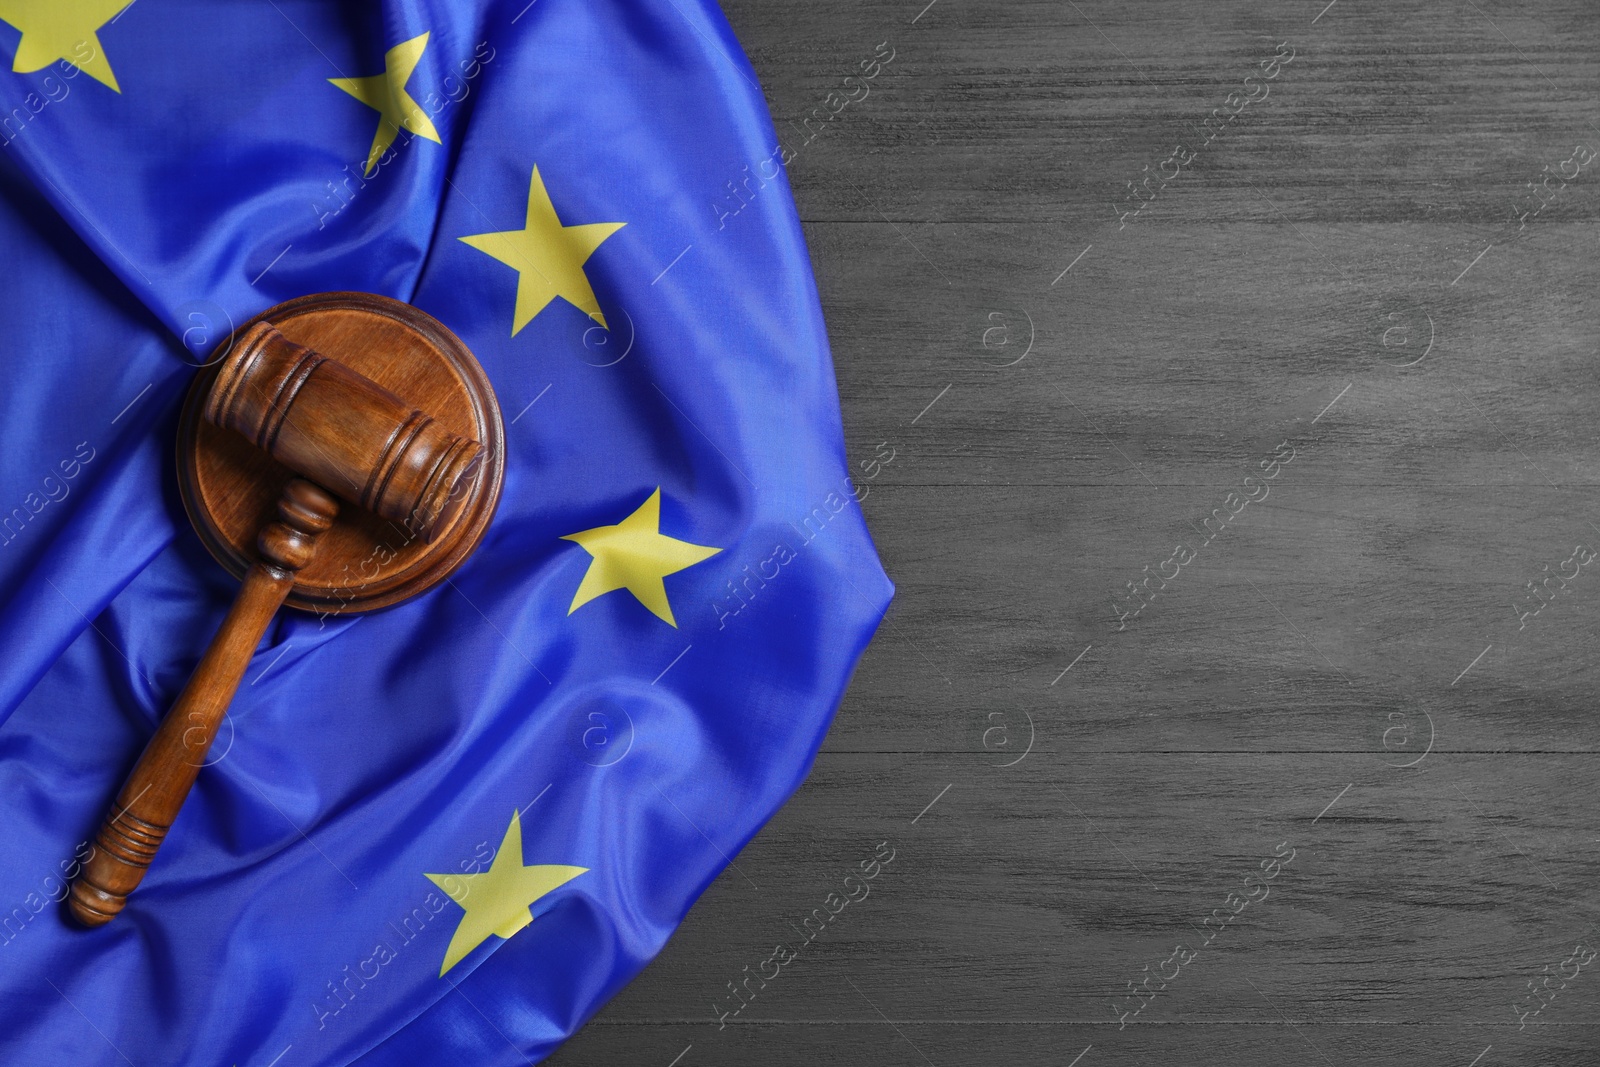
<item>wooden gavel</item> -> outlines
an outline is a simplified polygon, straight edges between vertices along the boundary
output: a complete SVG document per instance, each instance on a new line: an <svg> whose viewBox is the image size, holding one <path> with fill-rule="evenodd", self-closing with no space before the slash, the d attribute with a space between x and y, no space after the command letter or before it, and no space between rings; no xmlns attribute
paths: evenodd
<svg viewBox="0 0 1600 1067"><path fill-rule="evenodd" d="M87 926L101 926L118 914L154 859L205 761L206 754L266 628L318 551L320 538L335 524L341 498L404 528L407 537L426 544L449 527L477 485L486 445L458 434L347 365L288 339L268 321L260 321L243 332L199 388L207 388L200 411L206 423L242 436L294 473L276 501L276 519L260 527L254 554L235 601L177 701L146 746L98 831L93 852L71 888L69 907L76 919ZM457 526L488 521L479 506ZM370 310L380 298L359 297L362 309ZM495 434L499 432L498 411L489 392ZM453 567L476 542L475 538L450 561ZM412 318L427 317L401 306Z"/></svg>

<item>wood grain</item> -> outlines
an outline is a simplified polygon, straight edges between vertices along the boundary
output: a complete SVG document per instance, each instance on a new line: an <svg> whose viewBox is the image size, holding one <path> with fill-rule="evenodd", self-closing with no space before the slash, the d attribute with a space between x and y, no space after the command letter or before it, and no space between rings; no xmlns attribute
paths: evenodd
<svg viewBox="0 0 1600 1067"><path fill-rule="evenodd" d="M424 313L382 296L336 293L304 298L270 309L226 340L192 384L179 426L179 480L186 508L213 555L243 577L238 596L176 702L151 738L113 802L71 892L69 910L83 926L99 927L118 916L150 867L206 761L211 743L269 623L286 602L337 612L372 609L414 596L448 575L479 542L498 503L503 453L498 403L477 362L451 334ZM407 399L354 368L371 369ZM341 524L338 496L354 504ZM349 363L309 346L324 345ZM278 322L308 344L284 336ZM364 563L381 560L368 575Z"/></svg>
<svg viewBox="0 0 1600 1067"><path fill-rule="evenodd" d="M117 917L155 858L199 774L218 729L267 628L293 586L298 572L314 558L321 537L339 514L339 501L314 483L296 477L286 485L278 503L277 520L262 527L258 543L259 557L247 572L237 597L180 695L140 755L96 835L93 848L71 890L68 910L84 926L99 927Z"/></svg>
<svg viewBox="0 0 1600 1067"><path fill-rule="evenodd" d="M291 607L328 614L361 612L389 606L427 590L449 576L481 541L498 505L505 463L503 419L491 384L473 355L447 328L424 312L396 300L364 293L322 293L292 300L261 313L224 342L191 386L180 423L177 473L186 511L214 558L238 577L252 565L256 532L270 517L283 484L302 474L354 504L327 535L323 549L298 576L286 602ZM258 357L252 340L265 323L275 341Z"/></svg>
<svg viewBox="0 0 1600 1067"><path fill-rule="evenodd" d="M1596 11L1580 3L1184 3L731 1L726 5L795 159L789 168L831 330L852 460L894 449L862 505L898 594L805 787L709 890L661 958L551 1060L554 1064L742 1064L1477 1064L1594 1062L1600 968L1563 966L1581 941L1600 948L1595 776L1600 769L1600 578L1574 551L1600 548L1596 290L1600 171L1529 190L1599 138ZM878 841L897 848L895 864L724 1027L715 1007ZM870 88L806 144L803 119L884 40L896 50ZM1207 946L1205 922L1282 842L1297 858ZM1183 544L1195 558L1119 631L1117 595ZM1204 123L1284 41L1295 56L1215 137ZM1118 1006L1182 944L1197 955L1124 1028ZM1160 169L1180 143L1196 157L1125 225L1128 184ZM1267 491L1207 538L1249 476ZM1296 457L1264 481L1261 460L1287 441Z"/></svg>

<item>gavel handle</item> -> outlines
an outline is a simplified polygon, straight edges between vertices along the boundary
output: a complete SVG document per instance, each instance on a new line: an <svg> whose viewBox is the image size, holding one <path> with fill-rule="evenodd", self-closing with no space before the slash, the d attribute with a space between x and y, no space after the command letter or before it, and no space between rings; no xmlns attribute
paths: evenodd
<svg viewBox="0 0 1600 1067"><path fill-rule="evenodd" d="M101 826L92 852L71 889L69 907L76 920L90 927L106 924L124 908L127 898L142 879L188 795L231 700L268 625L294 585L296 573L313 559L318 536L330 526L339 509L336 499L314 484L298 477L289 483L278 503L278 520L265 526L258 537L259 560L252 565L231 608L179 698L145 748Z"/></svg>

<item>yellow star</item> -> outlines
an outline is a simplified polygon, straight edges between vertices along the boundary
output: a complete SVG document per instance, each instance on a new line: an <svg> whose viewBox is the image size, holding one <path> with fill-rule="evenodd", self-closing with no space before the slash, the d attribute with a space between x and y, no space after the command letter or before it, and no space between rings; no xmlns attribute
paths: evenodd
<svg viewBox="0 0 1600 1067"><path fill-rule="evenodd" d="M134 0L0 0L0 19L21 31L22 37L14 58L13 71L30 74L63 59L119 93L120 89L96 32L131 4Z"/></svg>
<svg viewBox="0 0 1600 1067"><path fill-rule="evenodd" d="M515 811L489 871L473 874L430 874L425 875L466 911L448 946L440 971L441 977L491 935L508 939L533 921L530 906L548 893L586 872L587 868L563 865L522 865L522 836L519 813Z"/></svg>
<svg viewBox="0 0 1600 1067"><path fill-rule="evenodd" d="M402 128L418 136L441 143L437 130L429 118L405 89L428 43L430 33L426 32L389 49L385 55L385 73L366 77L329 79L330 83L381 113L379 124L367 158L365 174L371 175L381 155L388 150Z"/></svg>
<svg viewBox="0 0 1600 1067"><path fill-rule="evenodd" d="M593 558L569 608L569 615L588 602L611 591L626 588L649 610L675 628L676 624L662 578L692 566L720 552L720 548L701 546L660 534L660 494L659 486L647 501L619 524L591 529L563 537L580 544Z"/></svg>
<svg viewBox="0 0 1600 1067"><path fill-rule="evenodd" d="M626 223L595 223L564 226L558 218L537 167L533 168L524 229L461 237L463 242L519 272L512 336L517 334L556 297L563 298L606 328L606 323L583 267L595 250Z"/></svg>

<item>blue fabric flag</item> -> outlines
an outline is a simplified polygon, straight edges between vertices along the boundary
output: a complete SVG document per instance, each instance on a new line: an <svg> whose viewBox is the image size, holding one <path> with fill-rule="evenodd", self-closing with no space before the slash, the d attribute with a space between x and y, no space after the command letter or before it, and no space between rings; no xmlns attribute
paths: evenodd
<svg viewBox="0 0 1600 1067"><path fill-rule="evenodd" d="M0 791L8 856L0 868L0 1063L513 1065L548 1054L656 954L697 896L800 783L890 594L855 501L823 323L777 140L749 66L712 0L388 0L382 5L322 0L0 0L0 245L7 284L0 288L0 650ZM447 586L368 617L283 614L263 640L188 804L126 912L98 931L74 929L59 904L122 777L179 692L237 588L187 526L172 473L177 407L198 363L239 323L286 298L336 289L405 299L440 319L473 349L495 385L507 420L507 472L502 506L481 548Z"/></svg>

